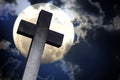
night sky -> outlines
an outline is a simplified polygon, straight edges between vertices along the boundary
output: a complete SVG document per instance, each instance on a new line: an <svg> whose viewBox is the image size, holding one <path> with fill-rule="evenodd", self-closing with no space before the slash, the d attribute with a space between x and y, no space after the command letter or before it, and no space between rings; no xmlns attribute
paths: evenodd
<svg viewBox="0 0 120 80"><path fill-rule="evenodd" d="M120 80L120 26L114 27L114 25L119 23L120 20L116 23L113 23L115 17L117 17L120 19L120 1L118 0L76 0L76 5L79 7L80 5L80 8L76 8L77 9L72 8L70 9L74 9L81 17L84 16L84 13L90 15L86 15L88 20L88 23L93 24L95 24L93 22L97 23L99 25L91 25L91 28L85 27L80 28L83 32L83 33L87 31L86 36L85 34L84 38L80 36L79 40L80 42L75 44L64 58L65 62L71 62L69 63L79 65L80 69L80 71L76 70L74 70L74 73L76 73L72 75L76 77L75 78L69 80ZM14 22L17 16L14 16L10 14L9 13L7 17L2 15L0 17L0 40L4 39L11 42L13 45L10 46L11 48L15 46L14 45L12 33ZM61 63L59 61L54 63L49 64L44 64L41 66L41 70L42 69L40 74L43 76L45 76L46 72L47 74L51 73L55 75L53 76L59 77L59 80L68 80L67 75L67 73L63 75L59 68L58 72L57 70L56 72L57 68L53 68L53 64L54 65ZM66 2L63 0L29 0L31 4L39 3L46 3L50 1L55 5L61 8L64 6L65 6ZM5 51L0 49L0 65L2 65L6 62L6 59L10 56L12 56L10 54ZM101 25L99 22L91 21L95 19L90 19L90 16L94 16L98 18L99 16L103 16ZM74 28L75 27L77 27L83 23L79 22L73 21ZM16 0L4 0L9 3L13 3L17 4ZM21 69L17 69L17 73L25 67L23 65L26 63L22 63ZM94 6L91 2L95 3L99 3L100 8L101 9L98 8L95 4ZM17 57L18 59L24 61L25 61L25 59L18 56ZM76 33L75 36L75 40L76 42L78 36ZM9 74L5 74L4 77L9 76ZM50 77L50 78L46 80L52 80L52 77ZM103 11L103 13L101 13L100 14L100 9ZM9 54L10 55L4 55L3 53ZM113 27L109 26L111 23L113 26ZM3 69L3 73L7 70ZM20 75L22 75L22 72L20 72ZM58 80L58 78L55 78L55 80ZM51 70L48 69L48 65L49 67ZM74 18L78 18L78 15L77 17ZM13 64L12 64L13 66L15 65ZM7 68L9 66L8 64ZM46 71L43 70L47 69L46 70ZM65 76L64 77L64 78L61 77ZM67 0L70 1L72 0ZM53 70L56 69L55 71Z"/></svg>

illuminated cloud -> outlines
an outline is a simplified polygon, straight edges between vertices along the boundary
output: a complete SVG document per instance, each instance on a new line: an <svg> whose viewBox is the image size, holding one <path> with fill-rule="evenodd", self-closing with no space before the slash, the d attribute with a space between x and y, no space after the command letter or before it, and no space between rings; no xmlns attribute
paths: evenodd
<svg viewBox="0 0 120 80"><path fill-rule="evenodd" d="M27 0L18 0L16 1L17 5L15 9L16 13L17 14L18 14L27 7L31 5L29 1Z"/></svg>
<svg viewBox="0 0 120 80"><path fill-rule="evenodd" d="M120 16L116 16L115 18L114 16L113 22L114 30L120 30Z"/></svg>
<svg viewBox="0 0 120 80"><path fill-rule="evenodd" d="M75 27L74 29L75 31L76 36L77 34L77 41L76 39L75 43L79 43L81 39L85 39L85 38L87 34L87 30L89 30L93 28L95 26L103 25L102 24L103 22L104 14L103 14L99 16L95 16L90 14L83 10L81 5L76 2L78 1L74 0L60 0L65 4L61 6L62 10L68 14L71 19L71 21ZM98 5L98 3L96 4L97 3L93 4L91 1L92 5L95 5L96 6L100 9L100 12L102 12L102 9L100 8L101 7L96 5ZM76 24L77 23L79 24Z"/></svg>
<svg viewBox="0 0 120 80"><path fill-rule="evenodd" d="M0 50L4 50L5 51L13 54L14 55L19 55L20 54L18 50L15 48L10 48L11 43L9 41L3 40L0 42Z"/></svg>
<svg viewBox="0 0 120 80"><path fill-rule="evenodd" d="M30 6L30 2L29 2L26 0L0 0L0 16L7 16L9 13L14 15L18 14L17 15L24 9L28 6Z"/></svg>
<svg viewBox="0 0 120 80"><path fill-rule="evenodd" d="M4 0L0 0L0 16L5 16L9 14L7 13L13 13L14 11L14 7L15 9L16 4L13 2L10 3Z"/></svg>
<svg viewBox="0 0 120 80"><path fill-rule="evenodd" d="M62 69L62 71L66 74L67 74L70 80L75 80L75 74L77 74L80 70L80 69L79 65L72 64L71 62L67 61L66 61L63 59L59 61L61 62L57 65Z"/></svg>
<svg viewBox="0 0 120 80"><path fill-rule="evenodd" d="M6 50L10 48L9 46L12 44L8 41L4 40L3 39L0 43L0 49Z"/></svg>

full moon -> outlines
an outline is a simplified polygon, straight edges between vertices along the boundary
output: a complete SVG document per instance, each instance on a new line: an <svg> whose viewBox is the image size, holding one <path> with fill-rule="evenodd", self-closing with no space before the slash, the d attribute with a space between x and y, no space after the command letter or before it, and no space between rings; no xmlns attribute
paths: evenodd
<svg viewBox="0 0 120 80"><path fill-rule="evenodd" d="M41 10L45 10L54 14L53 15L51 22L50 27L49 29L57 32L60 33L64 34L63 43L62 41L62 46L58 48L50 45L49 44L45 44L44 53L43 51L42 59L42 63L51 63L56 61L59 60L65 56L73 44L74 38L74 28L70 18L69 17L66 13L65 13L59 8L49 3L45 4L39 3L40 4L36 4L28 7L21 12L15 22L13 32L13 36L15 44L17 48L21 53L23 56L27 57L30 46L32 39L21 35L17 34L18 27L21 20L24 20L30 22L34 24L36 24L38 17L39 13Z"/></svg>

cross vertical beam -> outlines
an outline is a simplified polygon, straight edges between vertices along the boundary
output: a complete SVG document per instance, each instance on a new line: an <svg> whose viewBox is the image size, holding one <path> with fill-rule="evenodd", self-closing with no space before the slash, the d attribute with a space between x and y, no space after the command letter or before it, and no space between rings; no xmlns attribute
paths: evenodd
<svg viewBox="0 0 120 80"><path fill-rule="evenodd" d="M37 78L37 76L39 69L42 57L42 54L44 49L45 43L49 44L53 46L60 47L62 44L63 39L64 35L60 33L54 32L56 31L49 30L49 28L52 16L52 13L46 12L48 11L41 10L41 11L38 18L37 23L36 25L26 21L22 20L21 21L19 25L19 27L17 33L27 37L32 38L31 46L30 46L28 58L27 62L23 76L22 80L36 80Z"/></svg>
<svg viewBox="0 0 120 80"><path fill-rule="evenodd" d="M47 35L49 28L52 16L52 13L47 12L43 10L42 10L39 15L37 23L37 26L35 26L35 30L34 37L32 40L32 42L29 50L29 54L27 62L24 73L23 78L22 80L36 80L40 65L41 59L42 59L42 55L44 48L47 37Z"/></svg>

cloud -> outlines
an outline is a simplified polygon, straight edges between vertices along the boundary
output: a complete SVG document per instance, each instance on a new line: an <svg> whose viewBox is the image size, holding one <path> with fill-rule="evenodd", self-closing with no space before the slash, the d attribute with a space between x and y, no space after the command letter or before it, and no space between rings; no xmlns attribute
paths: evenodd
<svg viewBox="0 0 120 80"><path fill-rule="evenodd" d="M4 40L3 39L0 43L0 49L1 49L5 50L11 48L9 46L12 44L8 41Z"/></svg>
<svg viewBox="0 0 120 80"><path fill-rule="evenodd" d="M6 2L9 3L16 3L16 0L4 0ZM2 1L3 1L3 0L0 0Z"/></svg>
<svg viewBox="0 0 120 80"><path fill-rule="evenodd" d="M104 14L102 11L102 10L99 5L98 3L94 3L90 2L93 3L91 4L96 6L100 9L100 13L101 11L103 14L99 13L101 14L98 16L92 15L88 13L86 12L88 11L83 10L81 5L76 2L78 1L74 0L60 0L65 4L61 6L62 10L64 10L64 12L65 12L70 16L71 20L71 23L72 21L75 27L74 29L75 31L76 36L77 34L77 41L76 39L75 43L79 43L81 39L85 39L86 35L87 35L87 31L91 29L95 26L99 26L102 25L104 16ZM78 23L76 26L75 23Z"/></svg>
<svg viewBox="0 0 120 80"><path fill-rule="evenodd" d="M31 5L29 1L27 0L18 0L16 1L17 5L15 9L16 13L17 14L18 14L27 7Z"/></svg>
<svg viewBox="0 0 120 80"><path fill-rule="evenodd" d="M3 40L0 42L0 50L4 50L5 51L13 54L14 55L19 55L20 54L18 50L16 48L12 48L10 47L11 43L9 41Z"/></svg>
<svg viewBox="0 0 120 80"><path fill-rule="evenodd" d="M114 30L120 30L120 16L116 16L115 18L114 16L113 22Z"/></svg>
<svg viewBox="0 0 120 80"><path fill-rule="evenodd" d="M15 72L20 66L22 62L22 61L19 60L11 57L9 58L8 59L1 67L0 70L1 77L0 75L0 80L11 80L12 77L16 75L19 76L19 74ZM8 65L10 67L10 64L14 64L16 65L12 66L12 68L8 68ZM2 69L6 69L8 71L6 72L2 72ZM5 77L1 75L5 73L5 74L9 74ZM16 79L19 80L21 79Z"/></svg>
<svg viewBox="0 0 120 80"><path fill-rule="evenodd" d="M14 8L16 4L14 3L9 3L4 0L0 0L0 16L4 16L8 15L9 11L11 14L14 10Z"/></svg>
<svg viewBox="0 0 120 80"><path fill-rule="evenodd" d="M79 17L79 12L78 14L80 7L80 5L79 7L76 1L77 0L61 0L62 4L63 3L65 4L61 6L62 10L68 14L71 19L72 20L77 17Z"/></svg>
<svg viewBox="0 0 120 80"><path fill-rule="evenodd" d="M54 75L48 75L48 76L44 78L39 75L37 79L42 80L54 80Z"/></svg>
<svg viewBox="0 0 120 80"><path fill-rule="evenodd" d="M30 2L29 2L26 0L0 0L0 16L7 16L9 13L14 15L18 15L22 10L26 8L26 7L31 5Z"/></svg>
<svg viewBox="0 0 120 80"><path fill-rule="evenodd" d="M99 9L99 13L104 13L104 12L101 7L99 3L97 2L93 2L90 0L88 0L91 4L95 6Z"/></svg>
<svg viewBox="0 0 120 80"><path fill-rule="evenodd" d="M77 74L80 70L80 69L79 65L72 64L71 62L67 61L66 61L63 59L61 59L59 64L58 65L62 70L63 72L67 74L70 80L75 80L75 74Z"/></svg>
<svg viewBox="0 0 120 80"><path fill-rule="evenodd" d="M108 31L119 31L120 29L120 16L118 15L116 16L112 19L110 24L105 24L100 25L98 26L102 27Z"/></svg>
<svg viewBox="0 0 120 80"><path fill-rule="evenodd" d="M74 27L75 33L77 36L77 41L76 39L75 44L78 43L80 43L80 40L85 39L88 31L89 30L93 28L101 28L101 27L109 31L113 31L112 30L116 31L120 30L119 24L120 26L119 20L120 22L120 17L118 16L114 17L112 21L111 19L111 24L108 25L104 24L103 23L105 15L105 14L100 5L98 2L93 2L90 0L89 1L91 5L93 5L99 9L99 14L95 15L89 13L82 8L83 6L79 4L78 4L77 0L62 0L60 1L64 4L59 7L61 7L63 11L67 13L71 19L71 21L73 24L75 28Z"/></svg>

